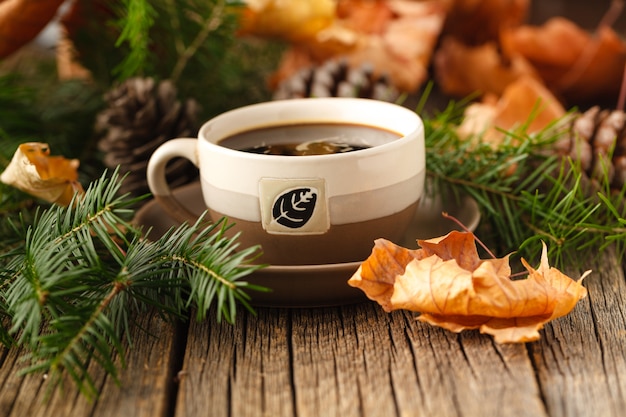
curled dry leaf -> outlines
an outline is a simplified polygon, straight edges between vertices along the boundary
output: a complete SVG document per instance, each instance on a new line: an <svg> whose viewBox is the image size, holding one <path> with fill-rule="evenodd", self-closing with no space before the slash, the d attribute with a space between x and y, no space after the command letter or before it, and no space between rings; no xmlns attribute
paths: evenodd
<svg viewBox="0 0 626 417"><path fill-rule="evenodd" d="M47 24L53 19L64 0L41 0L37 1L29 0L0 0L0 58L8 56L36 37Z"/></svg>
<svg viewBox="0 0 626 417"><path fill-rule="evenodd" d="M473 103L465 109L463 121L457 131L461 138L480 137L484 142L497 146L502 143L504 135L503 131L510 131L526 122L525 132L529 134L538 132L567 115L565 109L553 95L540 81L528 76L524 76L513 82L505 88L501 97L496 99L491 95L486 96L481 103Z"/></svg>
<svg viewBox="0 0 626 417"><path fill-rule="evenodd" d="M50 148L46 143L30 142L19 145L10 163L0 176L0 180L5 184L10 185L34 196L59 205L68 205L76 193L82 193L83 189L78 180L77 170L79 165L78 159L67 159L61 156L50 156Z"/></svg>
<svg viewBox="0 0 626 417"><path fill-rule="evenodd" d="M462 97L476 93L501 95L506 87L523 76L538 77L533 67L521 55L515 55L505 60L498 49L498 45L494 42L490 42L477 46L469 46L452 37L448 36L443 39L440 47L435 53L433 60L434 74L442 91L449 95Z"/></svg>
<svg viewBox="0 0 626 417"><path fill-rule="evenodd" d="M589 33L571 21L561 17L554 17L541 26L523 26L504 29L501 34L501 43L504 54L508 56L520 55L526 58L535 68L548 87L570 103L591 103L604 100L616 101L621 83L626 59L626 43L609 27L602 27L595 33Z"/></svg>
<svg viewBox="0 0 626 417"><path fill-rule="evenodd" d="M322 29L328 26L334 21L336 4L334 0L312 0L291 2L287 1L267 0L245 0L246 6L242 11L240 22L240 34L253 34L261 36L274 37L297 42L306 41L314 37Z"/></svg>
<svg viewBox="0 0 626 417"><path fill-rule="evenodd" d="M417 241L422 249L412 250L403 248L383 239L378 239L369 258L364 262L348 282L351 286L359 288L371 299L379 303L385 311L404 309L421 313L418 320L456 332L468 329L476 329L493 336L498 343L520 343L540 339L539 330L549 321L568 314L587 293L581 281L590 271L586 272L578 281L574 281L555 268L549 266L545 244L543 250L540 266L536 269L521 260L528 273L527 279L512 280L508 256L500 259L480 260L472 233L454 231L442 237Z"/></svg>
<svg viewBox="0 0 626 417"><path fill-rule="evenodd" d="M316 25L302 24L308 19L298 18L298 14L285 12L280 19L270 17L275 8L283 4L298 3L298 9L312 10L317 1L285 2L266 0L263 8L254 8L251 1L243 15L241 34L279 37L292 43L271 82L274 86L305 66L318 65L330 59L345 58L351 67L359 67L364 64L371 65L377 75L387 74L396 87L404 91L415 91L428 78L428 68L449 7L447 0L426 0L422 1L404 0L340 0L333 3L332 18Z"/></svg>
<svg viewBox="0 0 626 417"><path fill-rule="evenodd" d="M442 89L447 94L461 97L478 92L482 94L501 94L504 87L523 76L533 76L542 82L560 102L567 106L613 105L618 100L626 58L626 41L610 27L606 17L595 31L590 32L568 19L560 16L551 18L541 25L520 25L527 6L524 1L517 0L499 4L497 0L481 2L473 0L462 0L455 3L447 17L441 44L434 57L434 74ZM500 11L507 14L501 19L493 19ZM469 15L477 15L476 19L470 19ZM489 3L496 3L492 8Z"/></svg>

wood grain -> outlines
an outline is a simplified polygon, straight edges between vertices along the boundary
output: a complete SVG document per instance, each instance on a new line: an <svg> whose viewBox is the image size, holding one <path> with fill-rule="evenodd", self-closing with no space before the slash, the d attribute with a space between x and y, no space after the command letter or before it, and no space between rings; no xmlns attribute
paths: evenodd
<svg viewBox="0 0 626 417"><path fill-rule="evenodd" d="M0 415L4 417L85 416L114 416L159 417L171 414L173 395L173 355L176 339L174 326L153 314L146 314L138 319L138 327L134 328L132 336L134 344L132 348L126 347L126 355L127 367L120 372L120 386L96 366L90 365L91 373L101 396L94 402L78 392L74 384L67 379L62 388L51 391L45 375L37 374L20 376L18 371L24 367L20 362L21 353L15 349L2 352L0 371Z"/></svg>
<svg viewBox="0 0 626 417"><path fill-rule="evenodd" d="M552 417L568 416L623 416L626 409L626 284L621 264L613 254L607 253L591 266L593 273L584 280L588 291L588 298L580 301L575 309L567 316L552 322L547 326L542 340L530 346L547 409ZM581 275L579 270L570 276Z"/></svg>
<svg viewBox="0 0 626 417"><path fill-rule="evenodd" d="M276 310L260 309L257 316L246 314L239 318L235 326L210 320L202 323L191 323L188 343L183 370L184 376L181 381L176 413L182 416L208 415L215 416L227 415L248 416L269 415L274 416L293 415L293 403L291 384L288 334L289 330L289 310Z"/></svg>
<svg viewBox="0 0 626 417"><path fill-rule="evenodd" d="M450 416L494 416L547 415L532 365L524 345L504 346L495 345L490 338L474 332L458 335L417 322L413 314L404 312L385 314L377 305L367 303L338 308L291 310L261 309L257 318L247 316L245 325L230 327L221 324L191 325L185 363L185 377L180 386L177 416L203 416L209 409L212 416L240 415L317 416L322 409L325 416L380 416L427 415Z"/></svg>

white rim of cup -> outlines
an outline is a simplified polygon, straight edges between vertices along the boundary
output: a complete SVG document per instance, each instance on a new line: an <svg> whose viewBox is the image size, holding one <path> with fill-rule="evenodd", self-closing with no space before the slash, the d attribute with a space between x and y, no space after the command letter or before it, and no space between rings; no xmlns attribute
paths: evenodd
<svg viewBox="0 0 626 417"><path fill-rule="evenodd" d="M286 104L297 106L315 99L318 103L324 101L335 102L339 101L359 103L359 105L367 105L392 108L396 111L414 119L415 125L411 131L401 132L391 127L383 126L379 123L370 123L361 120L357 121L347 119L332 120L328 117L317 117L303 118L302 123L331 123L335 124L348 123L357 123L366 126L386 130L398 134L399 138L382 144L358 150L361 155L372 155L383 152L388 152L390 148L402 147L406 141L412 140L407 135L424 129L423 122L416 112L396 104L369 99L332 97L334 98L313 98L278 100L272 102L258 103L234 109L216 116L204 124L199 130L198 138L205 146L209 146L212 152L217 152L245 159L261 159L265 161L275 160L284 162L285 158L293 158L293 156L259 154L228 148L219 144L220 141L230 136L256 129L285 125L285 120L281 119L266 123L257 123L238 129L234 129L214 140L207 139L206 130L215 124L236 114L247 112L261 106L268 110L268 105L275 103L275 107L282 107ZM329 159L354 158L351 152L331 154L298 156L303 157L309 162L313 162L317 159ZM297 123L297 120L289 120L288 123Z"/></svg>

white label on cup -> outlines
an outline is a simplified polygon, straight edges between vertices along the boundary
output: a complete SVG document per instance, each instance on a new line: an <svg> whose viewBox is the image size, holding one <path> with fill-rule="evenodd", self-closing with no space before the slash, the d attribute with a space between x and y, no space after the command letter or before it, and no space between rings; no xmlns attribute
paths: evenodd
<svg viewBox="0 0 626 417"><path fill-rule="evenodd" d="M270 234L290 234L294 235L321 234L327 232L330 226L330 222L326 194L325 180L321 178L298 179L261 178L259 182L259 197L263 228Z"/></svg>

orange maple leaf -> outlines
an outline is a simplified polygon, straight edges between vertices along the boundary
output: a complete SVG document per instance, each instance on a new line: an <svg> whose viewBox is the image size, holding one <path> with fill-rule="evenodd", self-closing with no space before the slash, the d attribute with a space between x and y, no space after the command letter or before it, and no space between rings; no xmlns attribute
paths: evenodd
<svg viewBox="0 0 626 417"><path fill-rule="evenodd" d="M378 302L386 312L398 309L403 309L420 312L419 320L456 332L468 329L477 329L494 337L497 343L509 343L533 341L539 338L539 330L549 321L569 313L580 299L584 298L588 292L582 285L582 280L590 271L586 272L578 281L574 281L555 268L549 266L545 243L539 268L533 269L523 258L522 262L529 274L526 279L512 280L508 257L497 259L480 259L477 252L473 234L454 231L442 237L418 241L422 249L412 250L403 248L383 239L376 240L372 253L348 282L351 286L359 288L371 299Z"/></svg>

